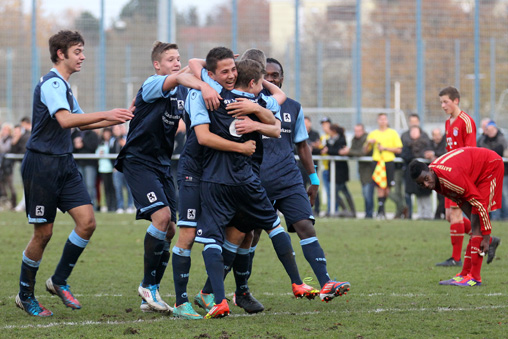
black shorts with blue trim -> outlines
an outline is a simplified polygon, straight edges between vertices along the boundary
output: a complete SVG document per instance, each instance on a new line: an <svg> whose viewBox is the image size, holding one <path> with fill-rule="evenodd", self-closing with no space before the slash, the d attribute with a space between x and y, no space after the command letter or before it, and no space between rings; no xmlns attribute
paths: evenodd
<svg viewBox="0 0 508 339"><path fill-rule="evenodd" d="M64 212L76 207L85 205L92 204L90 196L83 181L82 176L78 170L75 160L71 154L59 155L52 155L39 153L27 150L21 165L21 172L23 181L26 205L26 211L29 222L33 224L42 223L53 223L56 216L57 208Z"/></svg>
<svg viewBox="0 0 508 339"><path fill-rule="evenodd" d="M286 223L288 232L295 232L293 225L297 222L308 219L315 223L315 219L312 213L312 208L307 193L302 184L292 187L291 190L293 193L285 197L272 201L275 210L280 211L284 216Z"/></svg>
<svg viewBox="0 0 508 339"><path fill-rule="evenodd" d="M251 224L261 229L270 230L276 227L280 224L280 219L270 203L265 190L258 179L252 182L238 186L231 186L206 182L201 182L201 215L198 221L198 224L195 241L204 244L215 244L222 245L225 237L224 232L226 226L230 223L237 213L243 213L244 217L250 220Z"/></svg>
<svg viewBox="0 0 508 339"><path fill-rule="evenodd" d="M198 178L188 176L178 181L179 190L178 213L178 219L177 226L182 227L197 227L197 221L201 211L200 192L200 179Z"/></svg>
<svg viewBox="0 0 508 339"><path fill-rule="evenodd" d="M176 208L175 187L171 172L170 166L158 166L152 163L143 162L134 158L127 158L123 160L123 172L132 194L135 206L137 210L136 219L143 219L150 220L153 213L166 206L170 207L171 219L172 222L176 222Z"/></svg>

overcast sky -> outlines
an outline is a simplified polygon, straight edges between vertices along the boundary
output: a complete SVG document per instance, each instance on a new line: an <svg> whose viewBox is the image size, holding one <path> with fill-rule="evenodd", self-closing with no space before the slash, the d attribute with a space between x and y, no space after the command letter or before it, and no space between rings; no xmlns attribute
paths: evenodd
<svg viewBox="0 0 508 339"><path fill-rule="evenodd" d="M44 12L48 13L59 14L67 7L71 7L71 3L74 9L80 9L90 11L95 17L100 17L101 0L95 0L64 2L61 0L41 0L40 2ZM191 6L195 6L201 9L200 14L202 18L206 18L206 13L210 11L212 7L228 0L173 0L172 2L173 6L180 10ZM124 5L130 1L128 0L104 0L104 5L106 24L108 27L114 19L118 17ZM28 13L32 11L32 0L24 0L24 10ZM62 5L62 1L63 3L69 5Z"/></svg>

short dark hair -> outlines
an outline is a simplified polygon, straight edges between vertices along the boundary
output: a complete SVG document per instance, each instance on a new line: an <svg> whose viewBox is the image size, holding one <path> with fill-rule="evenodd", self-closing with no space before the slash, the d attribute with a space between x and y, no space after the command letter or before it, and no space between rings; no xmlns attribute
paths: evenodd
<svg viewBox="0 0 508 339"><path fill-rule="evenodd" d="M415 159L410 162L408 168L410 176L413 180L415 180L420 176L422 172L426 171L430 171L427 165Z"/></svg>
<svg viewBox="0 0 508 339"><path fill-rule="evenodd" d="M252 79L257 83L263 76L265 72L263 67L259 62L250 59L246 59L236 62L236 64L238 75L236 83L236 86L241 87L247 87Z"/></svg>
<svg viewBox="0 0 508 339"><path fill-rule="evenodd" d="M420 118L418 114L416 113L412 113L407 117L409 118L414 117L418 119L419 121L420 119Z"/></svg>
<svg viewBox="0 0 508 339"><path fill-rule="evenodd" d="M66 58L68 57L68 49L73 46L80 44L80 43L84 45L84 39L78 31L62 30L50 37L49 42L49 48L51 61L55 64L58 62L58 50L61 50Z"/></svg>
<svg viewBox="0 0 508 339"><path fill-rule="evenodd" d="M254 60L260 63L263 67L264 68L266 68L266 58L265 53L261 50L255 48L251 48L251 49L246 50L241 57L239 61L248 59L253 60Z"/></svg>
<svg viewBox="0 0 508 339"><path fill-rule="evenodd" d="M177 44L173 43L166 43L158 41L155 41L153 47L151 55L152 64L155 61L160 61L162 53L163 53L168 50L173 49L179 50Z"/></svg>
<svg viewBox="0 0 508 339"><path fill-rule="evenodd" d="M215 47L209 51L206 57L206 69L214 74L217 68L217 63L222 60L227 59L233 59L234 61L234 55L233 51L226 47Z"/></svg>
<svg viewBox="0 0 508 339"><path fill-rule="evenodd" d="M345 131L345 129L337 124L331 124L330 129L331 130L337 133L338 135L343 136Z"/></svg>
<svg viewBox="0 0 508 339"><path fill-rule="evenodd" d="M27 116L23 117L20 121L20 122L27 123L31 123L31 119L28 117Z"/></svg>
<svg viewBox="0 0 508 339"><path fill-rule="evenodd" d="M280 67L281 73L280 71L280 76L282 77L284 76L284 72L283 67L279 61L274 58L267 58L266 61L266 63L272 63L276 64Z"/></svg>
<svg viewBox="0 0 508 339"><path fill-rule="evenodd" d="M439 96L442 97L440 96L448 95L449 99L452 100L459 99L460 102L460 94L457 88L453 87L454 86L450 86L443 89L439 92Z"/></svg>

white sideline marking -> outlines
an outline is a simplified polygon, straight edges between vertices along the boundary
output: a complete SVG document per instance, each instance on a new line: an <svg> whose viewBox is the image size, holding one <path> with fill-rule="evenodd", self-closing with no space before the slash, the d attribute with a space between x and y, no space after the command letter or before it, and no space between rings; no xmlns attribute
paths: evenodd
<svg viewBox="0 0 508 339"><path fill-rule="evenodd" d="M131 321L94 321L72 322L54 322L46 324L11 325L0 327L0 330L13 329L40 328L49 328L59 326L78 326L101 325L120 325L146 323L153 323L170 320L179 321L184 321L186 320L161 315L161 317L156 319L146 319L148 320L139 319ZM466 307L452 308L446 308L442 307L432 308L413 308L409 309L391 308L380 308L372 310L362 311L360 313L406 312L449 312L464 311L498 309L508 308L508 305L500 305L498 306L487 306L464 308ZM316 311L298 312L264 312L256 314L233 314L228 317L245 317L268 316L272 316L276 315L280 316L289 315L295 315L299 316L304 315L317 315L325 312ZM344 313L344 310L339 310L331 309L325 313ZM355 313L355 311L345 311L348 313Z"/></svg>

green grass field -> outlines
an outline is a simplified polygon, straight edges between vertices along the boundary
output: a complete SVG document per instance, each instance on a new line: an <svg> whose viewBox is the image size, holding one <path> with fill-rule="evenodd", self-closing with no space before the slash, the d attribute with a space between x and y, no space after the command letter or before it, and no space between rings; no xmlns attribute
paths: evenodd
<svg viewBox="0 0 508 339"><path fill-rule="evenodd" d="M30 317L15 306L22 252L33 231L22 213L1 212L0 217L0 338L116 338L130 336L145 338L455 338L508 338L508 245L501 244L495 262L483 266L483 287L463 288L437 285L439 280L450 278L458 269L434 267L435 263L449 257L451 249L447 222L394 221L319 219L316 225L319 239L326 253L330 275L340 280L349 280L352 285L351 292L326 304L318 300L297 300L292 296L290 282L275 254L268 237L264 235L257 249L250 286L252 292L265 306L264 313L249 315L230 303L232 314L229 318L197 321L186 321L158 314L144 314L139 311L139 298L136 291L142 276L142 248L147 222L135 222L133 215L100 214L96 215L98 228L69 280L73 291L84 306L80 311L73 311L64 307L60 300L45 291L44 282L53 272L62 250L64 242L73 227L72 220L68 215L58 214L52 241L48 245L39 271L36 294L40 302L55 313L53 317L42 319ZM193 252L189 292L191 296L198 292L206 277L201 253L202 245L197 244ZM297 238L293 235L293 242L302 277L314 276L303 256ZM171 267L161 284L161 294L168 303L174 303ZM508 241L507 223L494 223L494 234ZM234 279L228 277L226 284L229 299L234 289Z"/></svg>

